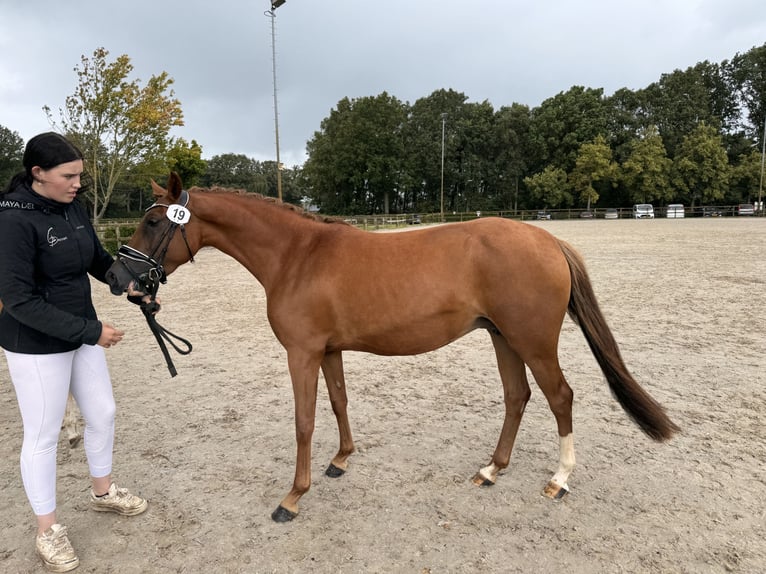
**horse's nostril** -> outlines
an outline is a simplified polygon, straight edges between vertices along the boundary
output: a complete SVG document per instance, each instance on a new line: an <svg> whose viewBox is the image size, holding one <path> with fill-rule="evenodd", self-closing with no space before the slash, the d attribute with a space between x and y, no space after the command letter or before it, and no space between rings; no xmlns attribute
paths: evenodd
<svg viewBox="0 0 766 574"><path fill-rule="evenodd" d="M129 274L125 273L121 267L114 267L119 264L117 262L106 272L105 277L106 281L110 288L111 293L118 296L125 292L128 284L131 278Z"/></svg>

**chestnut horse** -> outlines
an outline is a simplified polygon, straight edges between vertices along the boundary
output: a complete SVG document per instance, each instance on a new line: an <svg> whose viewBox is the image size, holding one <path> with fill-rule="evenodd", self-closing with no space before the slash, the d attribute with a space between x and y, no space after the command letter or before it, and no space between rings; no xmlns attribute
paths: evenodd
<svg viewBox="0 0 766 574"><path fill-rule="evenodd" d="M508 466L513 445L530 393L525 366L529 367L555 417L560 443L559 467L543 491L548 497L559 498L568 491L567 480L575 464L572 424L572 392L559 366L557 351L560 330L566 312L580 327L614 395L626 412L649 437L658 441L669 439L678 429L657 402L637 383L626 368L614 338L598 305L582 259L573 248L539 227L500 218L488 218L397 233L370 233L339 221L309 215L297 208L269 198L223 190L183 189L179 176L171 173L167 190L152 182L156 199L107 276L113 293L121 294L132 280L150 290L204 246L213 246L245 266L265 288L269 323L286 352L294 396L297 460L293 486L271 516L277 522L292 520L298 512L298 501L310 488L311 439L314 428L318 373L322 370L339 430L339 448L326 471L329 476L343 475L354 447L348 417L342 351L351 350L392 356L421 354L442 347L475 329L486 329L493 343L504 391L505 413L501 433L492 458L472 479L478 485L494 485L498 472Z"/></svg>

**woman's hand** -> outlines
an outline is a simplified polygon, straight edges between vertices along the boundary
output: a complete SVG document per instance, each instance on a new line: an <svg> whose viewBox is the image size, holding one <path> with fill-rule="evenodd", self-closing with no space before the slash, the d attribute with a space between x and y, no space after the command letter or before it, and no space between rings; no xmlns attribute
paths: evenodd
<svg viewBox="0 0 766 574"><path fill-rule="evenodd" d="M124 336L124 332L107 323L102 323L102 329L101 334L97 342L97 344L103 347L108 348L120 342Z"/></svg>
<svg viewBox="0 0 766 574"><path fill-rule="evenodd" d="M152 300L151 296L135 288L135 281L131 281L127 289L127 296L135 303L139 303L138 297L141 297L140 302L145 306L149 305L153 302L157 304L153 306L152 314L156 315L160 309L160 299L156 297Z"/></svg>

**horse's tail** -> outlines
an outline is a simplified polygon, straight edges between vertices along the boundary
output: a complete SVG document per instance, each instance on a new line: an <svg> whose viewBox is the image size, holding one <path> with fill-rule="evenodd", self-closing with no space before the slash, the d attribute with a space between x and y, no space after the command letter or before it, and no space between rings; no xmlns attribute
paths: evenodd
<svg viewBox="0 0 766 574"><path fill-rule="evenodd" d="M612 393L626 412L648 436L657 441L668 440L680 428L669 419L662 407L637 383L628 370L622 358L617 344L600 309L582 258L570 245L559 239L559 244L569 266L572 282L568 310L570 317L581 329L593 353L605 376Z"/></svg>

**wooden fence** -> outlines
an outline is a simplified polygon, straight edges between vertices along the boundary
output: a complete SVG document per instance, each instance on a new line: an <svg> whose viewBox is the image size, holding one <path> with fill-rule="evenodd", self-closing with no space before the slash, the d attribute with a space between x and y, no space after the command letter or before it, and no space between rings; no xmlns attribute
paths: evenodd
<svg viewBox="0 0 766 574"><path fill-rule="evenodd" d="M94 226L96 233L105 249L114 255L121 245L125 244L133 234L138 226L140 220L103 220Z"/></svg>

